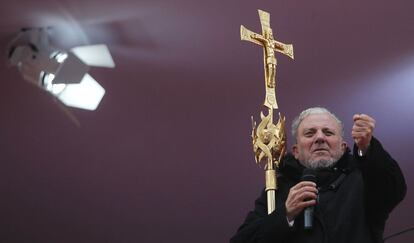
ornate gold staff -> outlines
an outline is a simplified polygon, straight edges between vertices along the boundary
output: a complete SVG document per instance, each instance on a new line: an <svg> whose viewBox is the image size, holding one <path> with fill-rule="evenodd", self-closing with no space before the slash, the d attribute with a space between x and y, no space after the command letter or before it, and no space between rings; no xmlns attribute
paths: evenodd
<svg viewBox="0 0 414 243"><path fill-rule="evenodd" d="M262 161L266 161L265 169L266 189L267 194L268 214L272 213L275 209L275 193L277 189L276 170L286 150L285 117L279 113L278 123L275 125L273 122L273 109L278 109L275 90L276 84L276 68L277 62L274 51L276 51L286 55L293 59L293 46L290 44L286 44L276 41L273 36L272 30L270 27L270 14L262 10L258 10L262 31L262 35L257 34L249 30L242 25L240 29L241 33L241 40L249 41L257 44L263 46L264 58L265 82L266 93L264 106L268 108L268 113L266 117L262 112L260 113L261 121L256 129L256 122L252 119L252 130L253 148L255 155L255 159L258 164Z"/></svg>

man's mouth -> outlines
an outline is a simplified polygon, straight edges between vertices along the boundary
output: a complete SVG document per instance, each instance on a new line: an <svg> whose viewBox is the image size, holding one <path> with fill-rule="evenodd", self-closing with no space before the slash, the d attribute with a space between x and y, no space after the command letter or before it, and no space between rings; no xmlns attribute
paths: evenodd
<svg viewBox="0 0 414 243"><path fill-rule="evenodd" d="M318 149L314 149L313 152L325 152L323 151L327 152L330 151L328 149L324 148L316 148Z"/></svg>

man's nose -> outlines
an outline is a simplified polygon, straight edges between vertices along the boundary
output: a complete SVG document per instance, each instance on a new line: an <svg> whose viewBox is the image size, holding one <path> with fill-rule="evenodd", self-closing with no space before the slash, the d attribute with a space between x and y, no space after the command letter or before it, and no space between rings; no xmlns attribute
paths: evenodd
<svg viewBox="0 0 414 243"><path fill-rule="evenodd" d="M324 143L326 140L325 134L321 131L317 131L315 138L315 143Z"/></svg>

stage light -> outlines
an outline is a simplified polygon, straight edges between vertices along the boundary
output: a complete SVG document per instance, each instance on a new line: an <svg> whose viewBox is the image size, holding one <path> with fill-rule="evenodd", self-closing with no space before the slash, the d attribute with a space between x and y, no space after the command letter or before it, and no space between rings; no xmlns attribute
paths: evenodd
<svg viewBox="0 0 414 243"><path fill-rule="evenodd" d="M46 28L23 29L16 38L12 41L9 51L9 63L13 66L17 66L24 79L47 91L67 106L89 110L95 110L99 104L105 93L104 88L88 74L91 66L113 68L115 65L108 49L105 45L92 45L75 47L67 51L59 50L49 45L48 33Z"/></svg>

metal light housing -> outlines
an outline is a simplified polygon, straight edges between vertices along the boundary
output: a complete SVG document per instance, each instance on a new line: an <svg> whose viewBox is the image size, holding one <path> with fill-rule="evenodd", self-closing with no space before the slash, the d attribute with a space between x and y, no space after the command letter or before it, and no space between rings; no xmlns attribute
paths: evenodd
<svg viewBox="0 0 414 243"><path fill-rule="evenodd" d="M13 66L17 66L24 79L47 91L67 106L89 110L96 110L105 93L105 89L88 73L91 66L114 68L115 64L106 45L92 45L75 47L67 51L57 49L49 45L48 34L47 29L43 28L21 30L19 34L13 41L9 50L9 63Z"/></svg>

